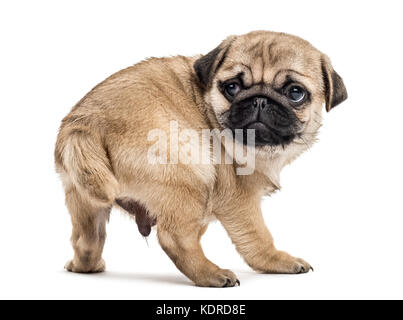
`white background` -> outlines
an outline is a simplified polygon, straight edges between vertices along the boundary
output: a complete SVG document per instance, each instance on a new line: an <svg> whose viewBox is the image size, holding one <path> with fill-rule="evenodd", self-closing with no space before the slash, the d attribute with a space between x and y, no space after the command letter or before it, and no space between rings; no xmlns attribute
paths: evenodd
<svg viewBox="0 0 403 320"><path fill-rule="evenodd" d="M403 298L403 287L402 132L403 105L402 60L402 8L401 1L224 1L69 1L3 1L0 5L0 142L1 194L0 247L0 298L45 298L202 299ZM263 201L265 218L278 247L307 260L315 267L315 272L303 275L260 275L251 271L238 255L219 223L211 225L203 240L206 255L221 267L230 268L238 274L242 284L239 288L217 289L197 288L178 271L157 244L155 230L146 244L132 221L119 212L112 212L104 254L108 272L98 275L77 275L63 271L64 263L73 256L69 241L71 227L60 182L54 172L53 149L60 121L77 101L95 85L111 74L150 56L189 55L208 52L229 34L240 34L257 29L281 31L299 35L330 56L336 69L344 79L350 99L325 116L318 144L282 172L282 191Z"/></svg>

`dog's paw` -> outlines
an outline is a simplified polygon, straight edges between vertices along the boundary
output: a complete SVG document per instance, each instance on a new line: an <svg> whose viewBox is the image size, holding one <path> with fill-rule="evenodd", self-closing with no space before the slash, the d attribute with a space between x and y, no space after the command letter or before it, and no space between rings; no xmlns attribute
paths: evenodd
<svg viewBox="0 0 403 320"><path fill-rule="evenodd" d="M232 271L223 269L218 269L217 271L209 273L207 273L203 275L198 279L195 282L197 286L206 287L221 287L219 288L239 286L240 282L237 277Z"/></svg>
<svg viewBox="0 0 403 320"><path fill-rule="evenodd" d="M275 254L271 255L263 271L267 273L290 274L299 274L306 273L313 269L311 265L304 260L300 258L296 258L283 251L277 251Z"/></svg>
<svg viewBox="0 0 403 320"><path fill-rule="evenodd" d="M103 259L99 260L95 265L91 266L79 266L81 265L75 263L74 260L71 260L66 263L65 268L67 271L77 273L100 273L105 271L105 263Z"/></svg>
<svg viewBox="0 0 403 320"><path fill-rule="evenodd" d="M313 267L308 263L302 259L300 258L295 258L296 260L295 272L293 272L297 274L302 273L306 273L310 271L310 270L314 271Z"/></svg>

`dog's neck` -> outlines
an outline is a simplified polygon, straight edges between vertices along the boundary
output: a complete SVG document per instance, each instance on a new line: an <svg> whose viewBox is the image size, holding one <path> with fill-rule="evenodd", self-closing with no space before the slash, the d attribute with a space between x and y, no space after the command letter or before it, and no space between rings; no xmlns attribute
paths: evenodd
<svg viewBox="0 0 403 320"><path fill-rule="evenodd" d="M255 170L261 174L265 175L269 179L275 190L279 189L281 188L280 179L280 174L283 168L294 160L305 151L310 147L305 145L300 145L290 144L289 146L285 147L285 149L273 154L267 151L257 152L256 159Z"/></svg>
<svg viewBox="0 0 403 320"><path fill-rule="evenodd" d="M253 174L244 176L241 179L247 183L252 182L259 191L264 195L269 194L281 188L280 179L280 174L283 168L294 160L313 145L316 140L316 135L310 135L310 139L303 137L303 143L297 140L285 147L280 147L276 148L268 147L260 148L256 149L255 157L254 170Z"/></svg>

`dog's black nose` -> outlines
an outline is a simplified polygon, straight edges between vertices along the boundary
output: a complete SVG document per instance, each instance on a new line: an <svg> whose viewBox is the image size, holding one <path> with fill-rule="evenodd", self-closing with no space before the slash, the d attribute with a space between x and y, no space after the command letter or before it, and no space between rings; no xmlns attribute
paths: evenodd
<svg viewBox="0 0 403 320"><path fill-rule="evenodd" d="M253 101L253 107L258 108L261 110L265 108L268 104L268 99L264 97L255 97Z"/></svg>

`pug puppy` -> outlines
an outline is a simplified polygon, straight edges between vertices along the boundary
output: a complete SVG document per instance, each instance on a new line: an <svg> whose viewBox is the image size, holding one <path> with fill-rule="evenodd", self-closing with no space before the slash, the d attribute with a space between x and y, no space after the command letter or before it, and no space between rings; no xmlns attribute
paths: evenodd
<svg viewBox="0 0 403 320"><path fill-rule="evenodd" d="M295 274L308 272L312 268L308 262L277 249L263 219L260 206L261 198L279 189L279 175L282 168L311 146L321 125L321 110L324 104L328 112L347 98L346 89L341 78L334 70L328 57L300 38L282 33L256 31L240 36L230 36L205 56L189 57L152 58L114 74L91 90L72 110L62 122L55 149L56 168L62 179L66 195L66 203L71 216L73 228L71 241L74 249L74 258L65 265L68 271L84 273L101 272L105 270L102 252L106 236L105 227L112 207L119 207L134 217L143 236L148 236L152 226L157 225L157 233L160 245L181 272L199 286L230 287L237 285L239 281L233 271L222 269L206 258L199 242L210 221L219 219L238 251L250 267L258 272ZM253 172L239 176L237 169L242 166L235 156L233 163L170 163L176 151L169 142L162 152L168 155L168 163L150 163L148 153L155 143L150 137L150 130L157 129L165 133L170 143L173 138L171 121L177 123L176 130L192 129L198 133L200 140L210 144L202 134L203 129L231 130L231 132L252 130L255 134ZM220 144L219 151L223 156L228 152L226 145ZM235 140L234 144L251 147L244 141ZM208 147L207 157L216 157Z"/></svg>

